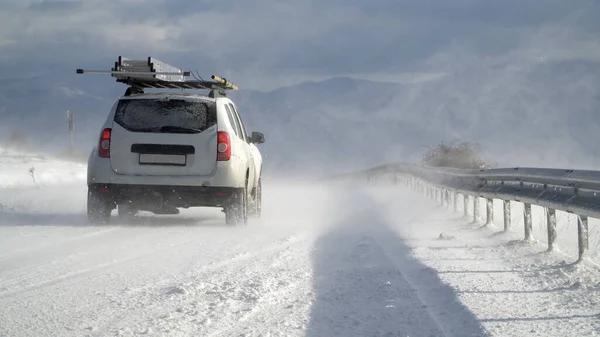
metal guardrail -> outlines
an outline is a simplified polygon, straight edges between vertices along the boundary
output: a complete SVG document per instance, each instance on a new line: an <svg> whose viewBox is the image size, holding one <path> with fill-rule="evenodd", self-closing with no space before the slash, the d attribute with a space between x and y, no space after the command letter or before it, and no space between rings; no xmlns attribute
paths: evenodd
<svg viewBox="0 0 600 337"><path fill-rule="evenodd" d="M438 168L407 164L392 164L374 168L354 175L366 178L369 183L385 182L401 183L415 190L448 204L453 201L455 210L458 210L457 198L462 195L465 215L469 215L467 207L469 198L474 198L472 216L476 222L479 216L479 198L485 198L487 203L486 211L486 225L493 224L493 200L498 199L504 201L504 231L510 230L510 201L523 202L524 210L525 241L532 240L532 229L531 204L545 207L547 220L548 242L548 250L551 251L555 248L557 236L556 225L556 209L578 215L578 234L579 262L588 255L588 217L600 218L600 171L538 168L509 168L478 170L467 170L448 168Z"/></svg>

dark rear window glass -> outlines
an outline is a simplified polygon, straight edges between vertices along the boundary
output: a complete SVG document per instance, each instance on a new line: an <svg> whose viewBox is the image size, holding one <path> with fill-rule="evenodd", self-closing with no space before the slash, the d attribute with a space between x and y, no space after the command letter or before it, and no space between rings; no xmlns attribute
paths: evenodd
<svg viewBox="0 0 600 337"><path fill-rule="evenodd" d="M179 133L196 133L201 132L216 124L216 111L215 104L210 102L194 102L181 100L135 99L130 100L122 100L118 103L115 115L114 121L129 131L138 132Z"/></svg>

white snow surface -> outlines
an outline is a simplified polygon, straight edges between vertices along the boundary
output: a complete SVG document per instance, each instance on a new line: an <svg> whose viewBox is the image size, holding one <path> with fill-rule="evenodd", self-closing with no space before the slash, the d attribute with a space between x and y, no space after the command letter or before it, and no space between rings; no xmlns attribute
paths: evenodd
<svg viewBox="0 0 600 337"><path fill-rule="evenodd" d="M9 187L13 188L26 187L37 187L75 181L73 180L85 181L86 177L86 165L81 163L69 162L53 159L43 155L23 153L8 149L0 148L0 188L5 188Z"/></svg>
<svg viewBox="0 0 600 337"><path fill-rule="evenodd" d="M36 186L24 179L35 158L4 156L0 158L1 187L0 192L0 336L405 336L591 336L600 334L600 274L592 263L573 265L573 257L562 252L546 253L542 242L522 243L520 232L498 234L500 228L484 228L420 195L397 187L379 188L286 182L264 179L264 217L245 226L226 227L220 210L202 208L185 210L178 216L141 215L125 224L115 220L109 225L88 225L85 214L85 168L71 163L41 159L35 162L36 171L48 173Z"/></svg>

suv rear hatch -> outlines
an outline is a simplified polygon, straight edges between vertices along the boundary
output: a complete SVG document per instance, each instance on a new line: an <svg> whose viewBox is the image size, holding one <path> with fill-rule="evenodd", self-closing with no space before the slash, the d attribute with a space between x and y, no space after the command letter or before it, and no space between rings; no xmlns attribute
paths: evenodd
<svg viewBox="0 0 600 337"><path fill-rule="evenodd" d="M126 175L158 175L181 176L200 176L212 174L216 168L217 154L217 128L216 105L212 101L193 100L182 98L137 98L120 100L116 108L111 137L110 159L112 168L116 173Z"/></svg>

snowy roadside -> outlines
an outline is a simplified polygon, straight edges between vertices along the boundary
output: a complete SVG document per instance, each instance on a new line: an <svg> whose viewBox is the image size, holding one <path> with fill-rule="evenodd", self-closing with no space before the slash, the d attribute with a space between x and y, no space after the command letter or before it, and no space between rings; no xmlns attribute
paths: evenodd
<svg viewBox="0 0 600 337"><path fill-rule="evenodd" d="M400 193L388 190L374 194L375 198L385 201L390 223L395 223L394 231L412 248L411 255L417 260L436 271L440 280L453 288L457 298L476 316L479 323L493 336L586 336L597 335L600 330L600 271L593 261L578 265L573 264L573 255L559 250L548 254L543 240L526 243L522 241L523 235L519 228L504 234L500 226L488 228L450 211L421 196L415 196L415 204L430 204L429 210L422 217L406 218L410 214L394 205L394 194ZM412 270L409 276L417 286L424 283L418 270ZM431 289L424 288L426 298L431 295Z"/></svg>
<svg viewBox="0 0 600 337"><path fill-rule="evenodd" d="M0 189L7 188L21 188L42 187L64 183L72 183L85 181L86 177L86 164L50 158L42 155L22 153L10 150L0 148Z"/></svg>

